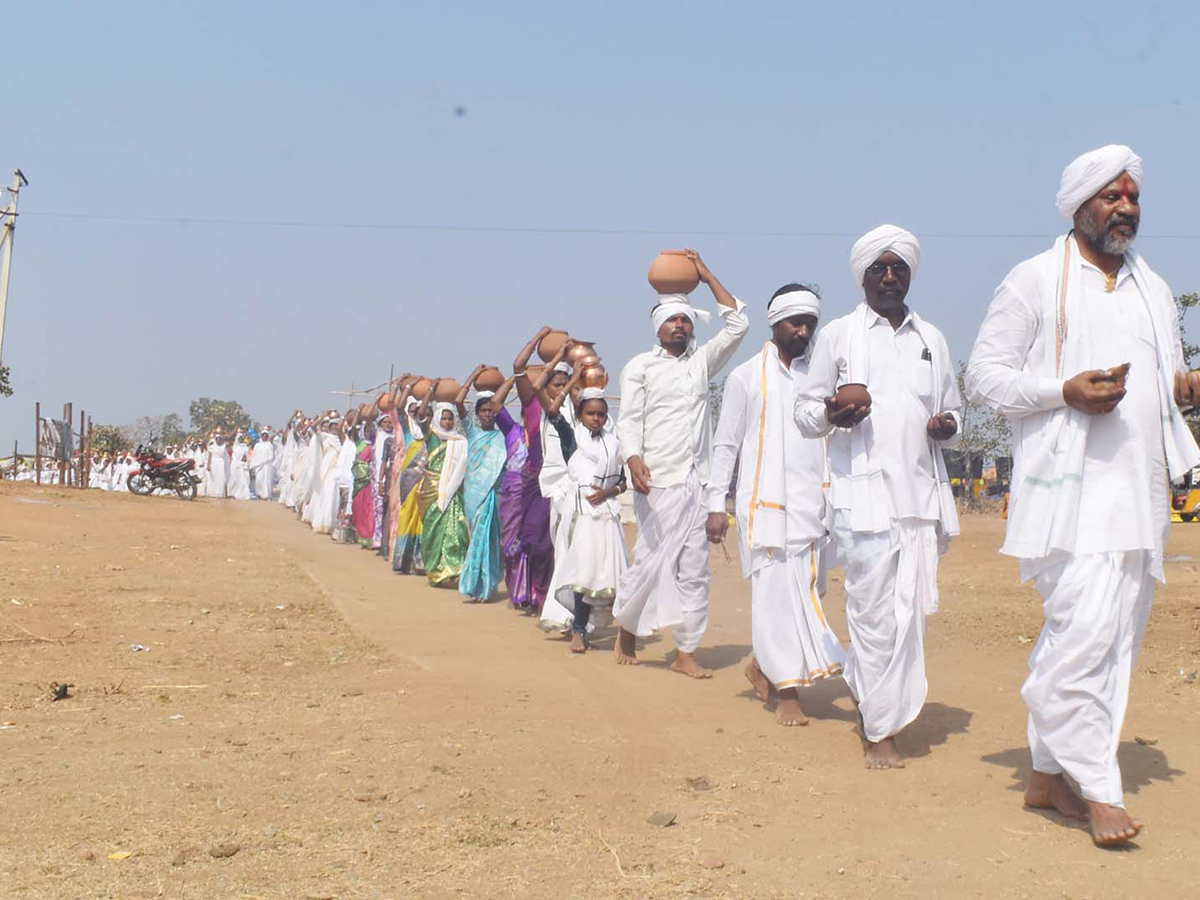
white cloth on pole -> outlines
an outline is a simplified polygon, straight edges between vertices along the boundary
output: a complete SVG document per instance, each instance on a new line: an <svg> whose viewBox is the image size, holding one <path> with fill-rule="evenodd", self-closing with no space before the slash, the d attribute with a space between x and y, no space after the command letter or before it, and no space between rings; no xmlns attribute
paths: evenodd
<svg viewBox="0 0 1200 900"><path fill-rule="evenodd" d="M1050 774L1065 772L1078 783L1084 799L1123 807L1123 792L1117 752L1128 699L1130 679L1153 601L1154 587L1150 559L1146 551L1080 555L1060 560L1037 575L1035 582L1043 596L1044 626L1029 661L1031 672L1020 693L1029 708L1028 735L1035 770Z"/></svg>

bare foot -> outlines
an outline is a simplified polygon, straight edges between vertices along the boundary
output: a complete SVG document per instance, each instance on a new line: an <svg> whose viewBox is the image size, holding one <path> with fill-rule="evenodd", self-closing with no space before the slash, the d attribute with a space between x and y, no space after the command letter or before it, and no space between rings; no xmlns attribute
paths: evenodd
<svg viewBox="0 0 1200 900"><path fill-rule="evenodd" d="M619 665L637 666L640 662L636 656L636 635L621 628L614 646L616 660Z"/></svg>
<svg viewBox="0 0 1200 900"><path fill-rule="evenodd" d="M584 633L572 631L571 638L570 649L572 653L582 654L586 652L588 648Z"/></svg>
<svg viewBox="0 0 1200 900"><path fill-rule="evenodd" d="M675 658L671 665L672 670L696 679L707 679L712 677L711 670L703 668L696 660L693 654L677 650Z"/></svg>
<svg viewBox="0 0 1200 900"><path fill-rule="evenodd" d="M1094 843L1098 846L1116 846L1124 844L1138 835L1143 826L1141 822L1131 817L1124 808L1101 803L1086 801Z"/></svg>
<svg viewBox="0 0 1200 900"><path fill-rule="evenodd" d="M766 702L769 696L770 684L758 664L756 659L753 655L743 672L751 685L756 697L762 702Z"/></svg>
<svg viewBox="0 0 1200 900"><path fill-rule="evenodd" d="M900 769L905 767L905 763L897 751L892 737L888 737L878 742L868 742L865 756L866 769Z"/></svg>
<svg viewBox="0 0 1200 900"><path fill-rule="evenodd" d="M1065 817L1082 821L1088 821L1088 807L1069 785L1062 774L1048 774L1034 770L1031 775L1024 797L1024 804L1027 808L1040 809L1053 809Z"/></svg>
<svg viewBox="0 0 1200 900"><path fill-rule="evenodd" d="M797 688L786 688L779 691L779 700L775 712L776 723L785 726L804 726L809 724L809 720L803 713L799 700L799 694Z"/></svg>

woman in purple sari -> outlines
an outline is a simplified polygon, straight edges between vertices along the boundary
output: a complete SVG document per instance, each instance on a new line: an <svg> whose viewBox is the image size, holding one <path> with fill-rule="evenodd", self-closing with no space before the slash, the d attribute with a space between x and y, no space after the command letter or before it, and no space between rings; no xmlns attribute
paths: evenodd
<svg viewBox="0 0 1200 900"><path fill-rule="evenodd" d="M522 422L518 424L505 410L497 416L497 426L504 432L509 456L501 485L500 505L501 545L511 603L515 607L531 614L539 614L553 573L554 564L553 543L549 528L550 502L542 496L538 478L543 462L541 431L543 415L538 393L542 386L560 390L569 375L569 366L562 366L566 373L554 370L556 364L561 363L562 353L549 365L533 372L528 371L529 361L542 338L553 329L545 327L534 336L514 360L512 377L502 386L493 399L493 405L500 410L514 382L521 402Z"/></svg>

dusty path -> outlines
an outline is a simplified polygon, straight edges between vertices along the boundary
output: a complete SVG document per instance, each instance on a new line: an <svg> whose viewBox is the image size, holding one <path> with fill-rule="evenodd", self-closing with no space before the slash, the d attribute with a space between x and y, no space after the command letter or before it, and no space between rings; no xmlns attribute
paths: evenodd
<svg viewBox="0 0 1200 900"><path fill-rule="evenodd" d="M1003 522L973 516L942 567L942 612L932 620L927 643L931 689L927 710L899 741L912 760L903 772L866 772L844 687L833 681L804 695L809 727L783 730L748 692L740 670L749 651L748 592L719 549L714 556L713 620L700 660L718 669L711 683L693 682L666 670L670 638L646 646L639 669L617 668L603 647L580 659L501 602L483 607L392 573L374 555L315 536L275 504L182 502L0 485L0 630L3 685L0 777L7 818L22 825L1 835L3 893L16 897L871 897L1186 896L1200 874L1190 813L1197 795L1200 686L1180 676L1200 667L1200 526L1176 526L1170 553L1194 558L1170 563L1138 668L1122 752L1131 809L1149 824L1137 850L1095 851L1084 833L1055 817L1022 811L1018 789L1028 767L1019 686L1040 615L1034 593L1016 585L1016 566L996 556ZM835 581L826 606L843 636L840 587ZM74 681L73 698L52 704L47 685ZM215 859L207 851L220 842L240 847L232 858ZM646 822L655 811L676 816L669 828Z"/></svg>

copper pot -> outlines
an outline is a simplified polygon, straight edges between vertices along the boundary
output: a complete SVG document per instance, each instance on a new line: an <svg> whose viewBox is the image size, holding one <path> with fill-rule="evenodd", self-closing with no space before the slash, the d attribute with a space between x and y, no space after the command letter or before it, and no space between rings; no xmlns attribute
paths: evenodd
<svg viewBox="0 0 1200 900"><path fill-rule="evenodd" d="M659 294L679 293L686 294L695 289L699 282L699 274L695 265L683 250L664 250L655 258L648 272L648 280Z"/></svg>
<svg viewBox="0 0 1200 900"><path fill-rule="evenodd" d="M597 360L596 364L584 367L581 375L580 384L585 388L605 388L608 383L608 376L606 370L601 366Z"/></svg>
<svg viewBox="0 0 1200 900"><path fill-rule="evenodd" d="M461 389L461 385L453 378L444 378L440 380L434 393L434 400L442 402L453 402L458 395Z"/></svg>
<svg viewBox="0 0 1200 900"><path fill-rule="evenodd" d="M501 370L493 366L489 366L484 369L475 380L475 386L477 390L496 391L503 385L505 378Z"/></svg>
<svg viewBox="0 0 1200 900"><path fill-rule="evenodd" d="M573 365L582 360L589 357L599 358L593 342L588 342L576 341L566 352L565 359Z"/></svg>
<svg viewBox="0 0 1200 900"><path fill-rule="evenodd" d="M539 357L545 362L550 362L569 338L568 332L560 330L553 330L546 334L540 341L537 349Z"/></svg>

